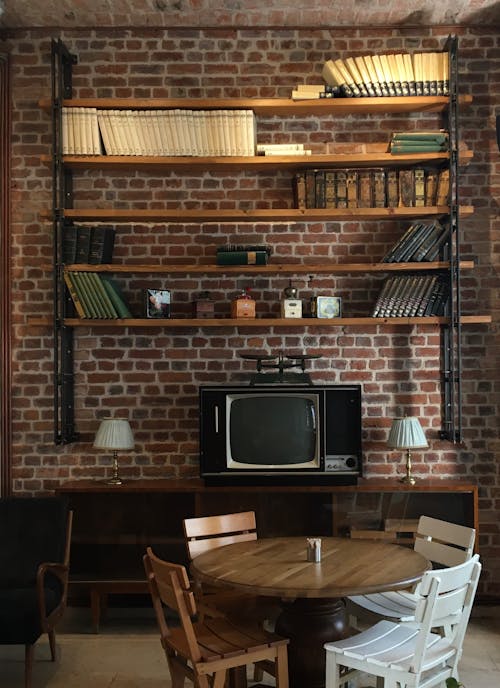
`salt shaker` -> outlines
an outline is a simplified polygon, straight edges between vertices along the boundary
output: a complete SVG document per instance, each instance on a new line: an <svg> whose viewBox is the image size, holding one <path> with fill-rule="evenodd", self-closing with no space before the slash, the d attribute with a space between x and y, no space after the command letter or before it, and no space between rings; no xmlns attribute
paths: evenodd
<svg viewBox="0 0 500 688"><path fill-rule="evenodd" d="M307 561L317 563L321 562L321 538L307 538Z"/></svg>

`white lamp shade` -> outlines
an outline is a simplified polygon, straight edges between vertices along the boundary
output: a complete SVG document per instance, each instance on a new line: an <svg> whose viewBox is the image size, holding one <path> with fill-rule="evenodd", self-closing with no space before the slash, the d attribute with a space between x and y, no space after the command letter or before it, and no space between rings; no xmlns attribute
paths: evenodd
<svg viewBox="0 0 500 688"><path fill-rule="evenodd" d="M423 448L428 447L427 441L419 420L414 417L398 418L393 420L388 439L387 445L392 448L402 449Z"/></svg>
<svg viewBox="0 0 500 688"><path fill-rule="evenodd" d="M129 450L134 448L134 439L132 431L128 421L123 419L108 419L102 421L96 434L94 444L95 448L119 450Z"/></svg>

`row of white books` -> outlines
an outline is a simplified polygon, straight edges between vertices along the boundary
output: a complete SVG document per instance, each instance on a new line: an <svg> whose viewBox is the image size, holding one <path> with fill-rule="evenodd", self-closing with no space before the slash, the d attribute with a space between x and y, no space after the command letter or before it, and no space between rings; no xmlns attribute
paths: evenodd
<svg viewBox="0 0 500 688"><path fill-rule="evenodd" d="M78 107L64 107L62 111L63 155L70 155L165 156L254 156L256 148L256 131L255 116L252 110L245 109L203 110L174 109L164 110L121 110Z"/></svg>
<svg viewBox="0 0 500 688"><path fill-rule="evenodd" d="M447 51L441 52L391 53L350 57L343 59L328 60L323 67L322 76L328 85L339 89L341 95L349 97L399 96L418 95L449 95L449 56Z"/></svg>

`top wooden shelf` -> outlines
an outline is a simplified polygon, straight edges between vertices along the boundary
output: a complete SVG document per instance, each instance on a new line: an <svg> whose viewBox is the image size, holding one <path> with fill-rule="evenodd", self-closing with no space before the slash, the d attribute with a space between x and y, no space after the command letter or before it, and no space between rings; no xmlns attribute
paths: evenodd
<svg viewBox="0 0 500 688"><path fill-rule="evenodd" d="M101 109L250 109L258 115L273 116L344 114L397 113L414 112L442 112L449 106L450 98L441 96L407 96L403 97L349 98L315 99L301 101L277 98L268 99L252 98L220 98L216 99L164 98L149 99L137 98L82 98L63 100L62 105L66 107L95 107ZM42 109L50 111L54 107L51 99L41 99L38 104ZM472 103L472 95L459 96L459 103L464 104Z"/></svg>

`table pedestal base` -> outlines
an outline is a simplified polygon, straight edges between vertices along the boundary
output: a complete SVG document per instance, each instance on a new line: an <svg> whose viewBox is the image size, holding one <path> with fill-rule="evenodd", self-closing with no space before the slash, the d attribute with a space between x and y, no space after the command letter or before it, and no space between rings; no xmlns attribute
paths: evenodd
<svg viewBox="0 0 500 688"><path fill-rule="evenodd" d="M290 688L323 688L325 684L325 653L323 643L340 639L350 634L346 623L344 602L340 599L302 598L290 603L284 602L284 608L276 622L276 633L291 640L288 647L289 667L289 678Z"/></svg>

